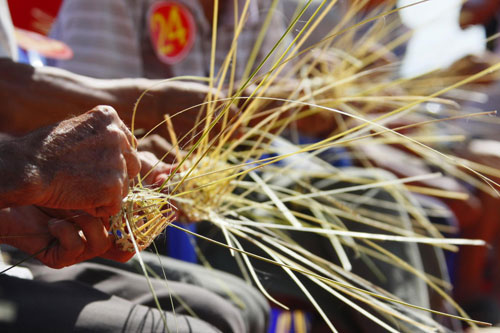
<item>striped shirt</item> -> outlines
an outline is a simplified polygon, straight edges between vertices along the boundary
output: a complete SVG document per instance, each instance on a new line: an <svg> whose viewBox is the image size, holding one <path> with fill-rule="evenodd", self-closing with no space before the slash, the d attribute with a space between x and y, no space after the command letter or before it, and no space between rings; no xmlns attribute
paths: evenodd
<svg viewBox="0 0 500 333"><path fill-rule="evenodd" d="M65 0L51 33L51 37L63 41L73 49L74 58L68 61L56 61L53 65L84 75L101 78L144 77L154 79L185 75L209 76L212 29L198 0L174 0L178 4L187 9L194 20L194 38L188 53L179 61L174 64L165 63L158 55L150 30L151 8L159 3L172 3L172 1L141 0ZM236 70L236 76L241 77L247 64L250 53L262 27L270 6L266 1L251 1L244 29L238 39ZM229 1L220 16L218 27L215 69L217 74L232 44L235 26L234 1ZM265 37L257 57L257 64L268 53L285 31L281 12L274 11L270 28ZM246 0L238 0L238 9L241 13Z"/></svg>

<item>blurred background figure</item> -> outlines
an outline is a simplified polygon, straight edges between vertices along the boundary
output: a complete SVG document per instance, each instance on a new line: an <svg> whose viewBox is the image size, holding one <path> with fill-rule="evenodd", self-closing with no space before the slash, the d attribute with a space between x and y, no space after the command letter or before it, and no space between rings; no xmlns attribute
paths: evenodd
<svg viewBox="0 0 500 333"><path fill-rule="evenodd" d="M60 7L63 1L61 0L46 0L42 1L38 0L26 0L20 1L12 0L8 0L8 3L12 18L13 23L16 28L18 28L34 32L47 36L57 16Z"/></svg>
<svg viewBox="0 0 500 333"><path fill-rule="evenodd" d="M107 1L93 0L66 0L63 4L51 32L51 37L64 42L72 48L75 55L70 61L55 61L53 65L80 74L101 78L140 77L163 79L175 76L191 75L206 76L210 75L210 62L214 5L214 1L189 1L181 0L174 2L150 0L132 1L111 0ZM250 71L246 68L252 50L268 13L270 4L265 1L250 1L247 13L247 19L239 38L236 66L236 76L239 80L244 74L248 75ZM219 70L232 44L237 21L243 13L246 1L238 0L236 13L234 0L219 1L215 74ZM272 15L272 28L265 35L258 49L255 65L261 61L283 34L285 27L277 15ZM273 63L270 59L264 69Z"/></svg>
<svg viewBox="0 0 500 333"><path fill-rule="evenodd" d="M471 25L483 25L485 28L488 36L492 36L499 32L500 24L500 2L495 0L468 0L463 5L460 18L460 23L462 27L467 27ZM498 43L498 38L488 41L488 48L493 51L500 53L500 43Z"/></svg>
<svg viewBox="0 0 500 333"><path fill-rule="evenodd" d="M59 11L62 0L41 1L37 0L19 1L11 1L8 2L14 27L14 32L18 46L18 61L29 64L33 66L42 66L46 64L47 58L52 59L68 59L72 57L72 52L70 48L62 42L51 39L47 37Z"/></svg>
<svg viewBox="0 0 500 333"><path fill-rule="evenodd" d="M459 25L459 17L461 9L461 0L447 0L445 1L429 1L400 10L399 14L404 25L411 29L413 33L409 40L401 69L402 77L411 77L429 72L434 70L448 67L458 60L470 54L481 55L485 50L485 30L479 26L470 26L466 30L462 30ZM416 0L398 0L398 7L404 7L416 3Z"/></svg>

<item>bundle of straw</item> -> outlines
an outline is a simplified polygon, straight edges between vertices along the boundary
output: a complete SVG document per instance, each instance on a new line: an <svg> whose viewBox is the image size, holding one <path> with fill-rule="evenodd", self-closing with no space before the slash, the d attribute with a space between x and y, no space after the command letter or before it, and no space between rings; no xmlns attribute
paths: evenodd
<svg viewBox="0 0 500 333"><path fill-rule="evenodd" d="M396 333L400 329L430 331L443 328L437 322L416 312L407 312L407 307L467 321L472 325L484 323L471 320L447 293L448 283L407 262L376 242L401 242L405 244L425 244L456 252L458 245L484 246L484 241L445 238L429 217L438 213L422 205L413 192L446 198L465 199L462 192L432 188L432 182L445 174L494 194L498 185L481 172L496 174L500 171L467 163L429 145L447 148L445 144L466 138L452 135L437 136L427 128L441 125L443 120L467 117L455 100L444 96L500 68L500 63L465 78L425 76L408 79L398 78L398 59L391 51L405 43L410 33L393 38L401 28L392 0L361 15L367 1L355 1L331 32L313 47L303 47L320 23L335 6L336 1L322 1L310 17L303 16L313 1L300 3L286 33L252 73L249 69L238 83L232 74L239 35L244 24L250 1L246 1L243 13L236 24L234 41L217 75L212 60L209 85L218 92L208 94L199 123L205 125L202 133L194 133L188 146L176 148L178 166L164 184L156 189L146 189L139 183L124 201L122 212L113 218L113 232L123 250L144 249L171 221L173 206L178 207L189 221L208 220L222 230L226 243L211 241L230 250L246 276L276 305L289 308L271 296L260 281L250 257L279 266L301 290L333 332L337 331L334 324L298 276L305 277L318 287L388 331ZM412 274L454 307L460 316L439 312L405 302L351 272L353 259L348 254L351 250L364 257L387 263ZM404 152L434 171L397 178L376 168L364 149L369 145L402 147ZM303 145L294 142L295 128L319 115L320 122L330 118L336 124L315 143ZM318 235L328 241L338 263L314 252L293 238L290 232ZM358 169L345 169L334 166L321 155L340 146L343 157L358 165ZM177 139L169 117L165 119L172 143L185 142ZM243 240L259 248L266 256L245 251ZM237 119L230 119L229 111L236 103L242 108ZM230 86L228 98L219 98L224 85ZM352 230L355 225L369 225L369 232ZM440 117L429 111L429 105L440 106ZM264 63L273 58L269 71L261 73ZM224 130L215 134L210 132L218 122ZM282 54L274 54L279 45L285 49ZM390 199L378 196L381 191L390 194ZM383 207L388 210L377 212L369 207ZM237 138L232 134L242 129L243 135ZM217 36L214 28L213 45L215 51ZM305 22L301 29L296 28L299 20ZM283 46L286 36L292 42ZM294 38L289 33L298 29ZM262 37L268 26L263 25ZM208 238L185 230L198 237Z"/></svg>
<svg viewBox="0 0 500 333"><path fill-rule="evenodd" d="M135 244L140 252L148 247L152 242L172 221L175 215L165 195L140 187L131 191L124 200L121 212L112 217L110 231L115 237L115 243L121 251L136 252Z"/></svg>

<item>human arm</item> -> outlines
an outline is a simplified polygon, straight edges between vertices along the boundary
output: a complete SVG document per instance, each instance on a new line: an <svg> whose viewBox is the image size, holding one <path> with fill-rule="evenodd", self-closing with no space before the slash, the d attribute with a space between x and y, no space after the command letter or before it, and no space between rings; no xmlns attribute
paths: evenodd
<svg viewBox="0 0 500 333"><path fill-rule="evenodd" d="M35 67L14 62L6 58L0 58L0 120L0 132L4 132L18 135L66 119L70 116L79 115L97 105L109 105L115 108L126 124L130 125L134 106L137 100L145 90L150 89L139 104L136 121L135 128L144 128L148 130L163 120L163 114L172 115L180 111L203 102L209 90L206 85L190 82L162 82L158 80L138 79L114 79L110 80L96 79L74 74L61 69L50 67ZM181 136L188 132L194 125L200 108L195 108L172 119L177 135Z"/></svg>

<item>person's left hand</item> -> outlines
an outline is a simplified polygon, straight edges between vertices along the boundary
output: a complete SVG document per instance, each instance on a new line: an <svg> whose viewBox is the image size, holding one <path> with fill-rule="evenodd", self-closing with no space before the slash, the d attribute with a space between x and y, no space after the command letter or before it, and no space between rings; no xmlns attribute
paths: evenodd
<svg viewBox="0 0 500 333"><path fill-rule="evenodd" d="M140 174L144 182L148 185L160 185L166 180L176 167L176 164L168 164L161 161L152 152L146 151L142 151L138 153L141 164L141 169Z"/></svg>

